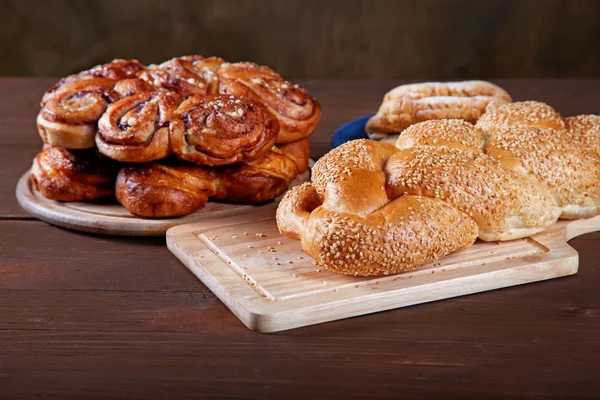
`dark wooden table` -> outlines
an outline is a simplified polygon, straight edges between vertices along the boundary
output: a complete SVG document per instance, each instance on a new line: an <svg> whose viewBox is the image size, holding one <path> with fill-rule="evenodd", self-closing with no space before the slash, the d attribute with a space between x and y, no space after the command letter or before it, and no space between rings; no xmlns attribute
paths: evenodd
<svg viewBox="0 0 600 400"><path fill-rule="evenodd" d="M93 236L53 227L30 217L17 205L13 192L18 179L42 145L34 126L40 96L53 79L0 79L0 388L0 399L40 398L49 399L86 398L264 398L472 398L599 398L600 390L600 233L587 234L570 242L580 253L580 272L575 276L406 308L274 334L251 333L168 251L162 238L148 239ZM344 121L376 111L384 92L399 82L304 81L304 85L323 103L323 119L311 141L315 158L328 151L330 134ZM565 115L600 112L600 81L505 81L499 82L517 98L547 101Z"/></svg>

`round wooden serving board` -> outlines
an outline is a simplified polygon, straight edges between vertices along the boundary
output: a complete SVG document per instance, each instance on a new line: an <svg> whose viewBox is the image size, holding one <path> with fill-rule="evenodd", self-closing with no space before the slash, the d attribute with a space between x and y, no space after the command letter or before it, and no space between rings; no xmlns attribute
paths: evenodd
<svg viewBox="0 0 600 400"><path fill-rule="evenodd" d="M208 217L231 215L242 213L251 213L265 206L243 205L209 201L204 208L184 217L159 219L149 219L137 217L131 214L115 200L104 202L62 202L50 200L43 197L38 191L32 188L29 170L20 179L17 185L16 192L17 199L22 208L33 216L51 224L70 229L87 232L111 235L132 236L164 236L168 229L175 226L199 221ZM310 180L310 170L298 176L291 184L290 188ZM310 165L315 163L310 159Z"/></svg>

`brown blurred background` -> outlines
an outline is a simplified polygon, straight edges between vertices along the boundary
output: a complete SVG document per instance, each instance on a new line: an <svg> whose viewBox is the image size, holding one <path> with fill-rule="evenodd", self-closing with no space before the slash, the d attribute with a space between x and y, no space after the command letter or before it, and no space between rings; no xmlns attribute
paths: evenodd
<svg viewBox="0 0 600 400"><path fill-rule="evenodd" d="M0 75L25 76L58 76L78 71L115 58L136 58L145 63L154 63L183 54L218 55L230 61L249 60L269 65L288 78L409 78L414 79L591 77L600 78L600 1L590 0L400 0L396 1L328 0L87 0L0 0Z"/></svg>

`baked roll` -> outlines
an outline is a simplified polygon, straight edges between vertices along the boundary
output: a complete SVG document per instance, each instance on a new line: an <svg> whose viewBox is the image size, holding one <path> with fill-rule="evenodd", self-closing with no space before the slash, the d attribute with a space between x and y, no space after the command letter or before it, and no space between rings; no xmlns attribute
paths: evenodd
<svg viewBox="0 0 600 400"><path fill-rule="evenodd" d="M218 78L215 71L226 61L218 57L205 58L198 55L191 55L189 56L177 57L156 66L152 66L146 71L140 74L140 77L157 88L163 88L174 92L185 98L195 95L211 93L216 93L218 86Z"/></svg>
<svg viewBox="0 0 600 400"><path fill-rule="evenodd" d="M76 81L64 85L44 102L37 118L37 125L39 133L45 143L55 146L71 149L84 149L94 147L94 140L97 130L97 123L109 104L117 100L119 96L113 89L115 81L110 79L102 78L95 78Z"/></svg>
<svg viewBox="0 0 600 400"><path fill-rule="evenodd" d="M37 118L37 124L40 135L46 144L71 149L82 149L94 147L94 138L97 131L97 122L109 104L117 100L120 96L113 89L116 83L121 79L133 77L145 68L135 60L114 60L113 62L95 67L89 70L62 79L45 93L42 99L40 111Z"/></svg>
<svg viewBox="0 0 600 400"><path fill-rule="evenodd" d="M510 95L503 89L491 83L483 81L465 81L463 82L435 82L404 85L398 86L387 93L376 115L369 119L365 128L372 138L382 138L391 134L400 134L403 130L416 123L434 119L461 119L474 123L488 110L511 101Z"/></svg>
<svg viewBox="0 0 600 400"><path fill-rule="evenodd" d="M94 149L80 150L69 150L48 145L44 145L43 149L34 159L31 171L31 179L33 187L37 190L46 198L59 201L75 201L92 200L107 197L114 196L115 181L118 169L115 163L105 158Z"/></svg>
<svg viewBox="0 0 600 400"><path fill-rule="evenodd" d="M259 103L246 97L219 95L198 95L186 99L174 113L174 117L170 124L170 139L172 151L178 158L207 166L223 166L246 161L251 161L266 155L274 145L279 129L278 121L266 108Z"/></svg>
<svg viewBox="0 0 600 400"><path fill-rule="evenodd" d="M289 143L308 137L315 129L321 117L321 107L319 102L313 98L303 89L286 81L278 74L268 67L248 62L242 62L231 64L224 64L216 71L220 79L219 88L219 93L228 95L232 94L249 97L259 101L279 119L280 129L276 143Z"/></svg>
<svg viewBox="0 0 600 400"><path fill-rule="evenodd" d="M124 94L133 93L110 104L98 122L98 132L96 136L96 145L101 153L115 160L126 162L148 162L167 157L170 153L169 130L169 121L173 118L174 112L182 100L176 93L165 91L150 91L138 80L120 81L123 87L119 88Z"/></svg>

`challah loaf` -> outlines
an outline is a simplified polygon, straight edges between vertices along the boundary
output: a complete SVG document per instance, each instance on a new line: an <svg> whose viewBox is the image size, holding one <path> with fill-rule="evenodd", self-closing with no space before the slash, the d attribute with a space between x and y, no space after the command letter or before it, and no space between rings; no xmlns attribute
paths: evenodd
<svg viewBox="0 0 600 400"><path fill-rule="evenodd" d="M413 125L404 131L394 147L385 143L366 140L351 141L333 150L318 161L313 170L313 182L293 189L283 198L277 211L277 223L282 235L301 240L302 248L324 268L350 275L372 275L402 272L431 262L448 253L470 245L476 237L488 241L502 241L530 236L547 228L559 218L579 218L600 214L600 154L587 148L597 139L599 125L593 117L585 116L564 120L554 109L542 103L524 102L504 105L485 114L475 126L462 120L432 120Z"/></svg>

